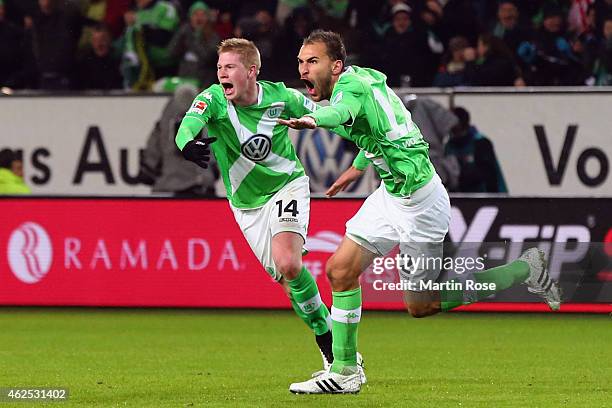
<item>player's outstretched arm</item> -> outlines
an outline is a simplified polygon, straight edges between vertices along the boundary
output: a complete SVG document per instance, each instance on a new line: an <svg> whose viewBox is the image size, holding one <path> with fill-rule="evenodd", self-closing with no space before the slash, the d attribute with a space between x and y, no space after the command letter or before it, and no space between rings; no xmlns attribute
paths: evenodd
<svg viewBox="0 0 612 408"><path fill-rule="evenodd" d="M293 129L298 129L296 130L305 129L313 129L317 127L315 119L309 116L305 116L295 119L289 119L287 120L283 119L279 119L278 122L281 125L287 126Z"/></svg>
<svg viewBox="0 0 612 408"><path fill-rule="evenodd" d="M216 137L208 137L190 141L185 145L182 151L183 157L188 160L193 162L199 166L205 169L207 168L211 157L210 144L216 141Z"/></svg>
<svg viewBox="0 0 612 408"><path fill-rule="evenodd" d="M328 198L335 196L339 192L346 190L350 184L359 178L363 174L363 170L358 169L352 165L344 172L340 176L325 193Z"/></svg>
<svg viewBox="0 0 612 408"><path fill-rule="evenodd" d="M210 145L217 140L213 137L196 139L196 136L201 132L203 125L201 121L190 117L185 117L181 123L176 136L175 141L184 158L195 163L206 170L211 156Z"/></svg>
<svg viewBox="0 0 612 408"><path fill-rule="evenodd" d="M297 119L291 119L287 120L279 119L278 123L294 129L313 129L317 127L322 127L328 129L333 129L343 125L350 125L353 120L350 109L346 104L339 104L334 106L328 106L320 108L310 114Z"/></svg>

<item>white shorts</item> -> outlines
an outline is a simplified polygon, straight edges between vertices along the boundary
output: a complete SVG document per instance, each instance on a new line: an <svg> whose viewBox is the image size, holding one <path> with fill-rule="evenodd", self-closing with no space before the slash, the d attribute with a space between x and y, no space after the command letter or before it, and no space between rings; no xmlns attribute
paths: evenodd
<svg viewBox="0 0 612 408"><path fill-rule="evenodd" d="M448 195L437 173L432 180L415 192L408 198L398 198L389 194L383 184L372 194L368 197L357 213L346 224L346 236L353 241L379 256L386 256L395 246L399 245L400 254L406 254L414 259L420 256L425 257L436 257L441 260L443 253L443 241L449 227L450 217L450 203ZM400 269L400 278L415 283L418 289L418 282L422 280L436 280L440 273L439 262L429 262L427 268L416 268L410 272Z"/></svg>
<svg viewBox="0 0 612 408"><path fill-rule="evenodd" d="M264 206L254 209L241 209L230 206L237 222L252 250L270 276L278 282L283 276L276 270L272 256L272 237L281 232L293 232L299 234L306 241L310 207L310 201L309 178L305 176L292 181L276 193Z"/></svg>

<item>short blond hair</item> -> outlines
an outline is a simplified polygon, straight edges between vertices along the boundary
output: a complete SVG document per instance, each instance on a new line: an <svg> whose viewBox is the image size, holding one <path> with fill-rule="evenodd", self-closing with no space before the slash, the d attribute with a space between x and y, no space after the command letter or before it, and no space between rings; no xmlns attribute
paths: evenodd
<svg viewBox="0 0 612 408"><path fill-rule="evenodd" d="M218 55L225 52L233 52L239 54L241 60L244 66L248 69L250 66L255 65L258 73L261 67L261 59L259 51L253 42L242 38L228 38L230 39L223 40L218 47Z"/></svg>

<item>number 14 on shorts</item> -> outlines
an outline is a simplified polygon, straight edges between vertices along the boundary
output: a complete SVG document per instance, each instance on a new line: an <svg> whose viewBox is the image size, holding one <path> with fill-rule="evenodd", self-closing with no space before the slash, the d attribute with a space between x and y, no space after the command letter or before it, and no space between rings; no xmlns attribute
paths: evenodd
<svg viewBox="0 0 612 408"><path fill-rule="evenodd" d="M299 213L298 209L297 200L293 199L284 205L283 200L279 200L275 202L275 203L278 208L278 212L279 222L298 222L297 216ZM291 217L288 216L290 213Z"/></svg>

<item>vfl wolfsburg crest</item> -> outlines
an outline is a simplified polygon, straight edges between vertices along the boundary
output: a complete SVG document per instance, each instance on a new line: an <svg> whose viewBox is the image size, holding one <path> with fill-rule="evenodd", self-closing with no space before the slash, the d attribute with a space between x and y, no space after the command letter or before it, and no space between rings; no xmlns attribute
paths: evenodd
<svg viewBox="0 0 612 408"><path fill-rule="evenodd" d="M277 108L272 108L268 109L266 113L269 118L276 118L280 117L281 113L282 113L283 109L282 107L275 107Z"/></svg>
<svg viewBox="0 0 612 408"><path fill-rule="evenodd" d="M249 159L253 161L258 162L263 160L267 157L271 150L271 140L267 135L257 134L250 137L246 142L242 144L241 149L242 154Z"/></svg>

